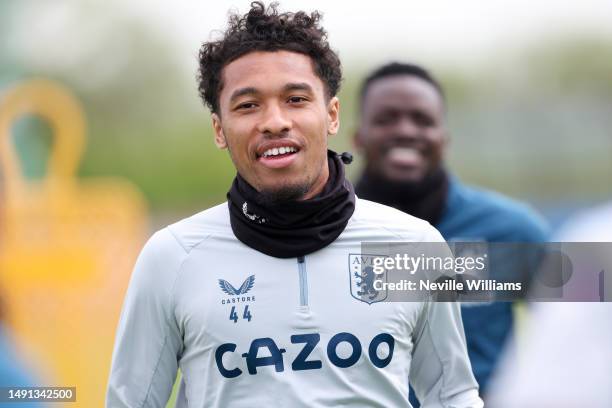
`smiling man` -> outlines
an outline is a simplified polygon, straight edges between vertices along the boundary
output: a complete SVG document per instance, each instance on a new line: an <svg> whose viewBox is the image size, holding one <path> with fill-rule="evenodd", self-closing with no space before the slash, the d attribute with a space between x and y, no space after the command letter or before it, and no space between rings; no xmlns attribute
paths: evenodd
<svg viewBox="0 0 612 408"><path fill-rule="evenodd" d="M427 221L437 228L447 240L486 242L545 242L547 237L547 229L541 218L525 205L495 193L465 185L448 173L444 161L449 141L446 123L446 110L444 94L439 82L420 66L402 63L390 63L375 70L366 78L362 86L360 103L361 119L354 141L365 157L365 170L356 187L357 194L362 198L388 205ZM471 301L461 308L470 359L482 394L486 393L488 382L513 327L512 302L479 303ZM523 279L525 271L517 267L510 271L511 278ZM502 271L493 269L490 277L496 277Z"/></svg>
<svg viewBox="0 0 612 408"><path fill-rule="evenodd" d="M225 89L219 94L219 106L212 115L217 147L228 149L238 172L248 184L272 201L310 198L322 191L329 175L327 159L327 135L337 133L339 122L339 100L331 96L322 81L313 70L312 58L303 54L281 49L275 52L255 51L228 63L224 70ZM335 82L332 86L337 87L339 78L330 78Z"/></svg>
<svg viewBox="0 0 612 408"><path fill-rule="evenodd" d="M203 44L200 54L200 93L211 111L217 147L227 149L237 172L226 202L160 230L149 240L139 257L132 276L119 323L107 396L107 407L165 407L179 367L183 374L177 401L177 407L328 407L332 406L379 407L408 407L408 383L412 383L426 407L482 407L468 359L459 311L454 303L418 302L385 302L387 293L372 288L371 255L360 254L362 241L444 242L439 233L428 223L388 207L358 199L344 174L343 161L349 161L347 155L337 155L327 149L328 136L338 133L340 105L336 96L341 79L340 61L328 44L317 13L281 13L256 1L245 16L231 15L227 31L220 40Z"/></svg>

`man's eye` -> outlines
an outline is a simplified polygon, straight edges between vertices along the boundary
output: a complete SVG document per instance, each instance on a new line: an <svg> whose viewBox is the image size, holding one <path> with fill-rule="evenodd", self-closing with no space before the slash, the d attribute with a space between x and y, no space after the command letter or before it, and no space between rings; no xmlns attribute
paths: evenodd
<svg viewBox="0 0 612 408"><path fill-rule="evenodd" d="M257 106L255 103L251 102L245 102L247 103L243 103L237 106L236 110L243 110L255 108Z"/></svg>
<svg viewBox="0 0 612 408"><path fill-rule="evenodd" d="M430 127L435 125L435 121L430 117L427 115L421 114L418 114L414 115L414 117L415 122L420 126L426 127Z"/></svg>
<svg viewBox="0 0 612 408"><path fill-rule="evenodd" d="M304 97L298 96L292 96L288 98L288 102L293 103L299 103L307 101L308 100Z"/></svg>
<svg viewBox="0 0 612 408"><path fill-rule="evenodd" d="M373 121L375 125L384 126L393 124L396 120L397 119L393 116L387 115L386 116L382 116L374 118L374 121Z"/></svg>

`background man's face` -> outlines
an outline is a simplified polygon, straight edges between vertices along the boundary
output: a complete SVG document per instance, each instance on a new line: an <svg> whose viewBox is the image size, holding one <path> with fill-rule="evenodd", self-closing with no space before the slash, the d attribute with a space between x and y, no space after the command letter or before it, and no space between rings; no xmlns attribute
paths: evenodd
<svg viewBox="0 0 612 408"><path fill-rule="evenodd" d="M327 154L327 136L338 131L338 101L335 97L327 101L324 84L314 71L311 59L303 54L285 51L272 52L253 52L236 59L224 68L222 77L223 87L219 96L219 115L213 114L213 124L215 131L215 143L221 148L228 148L234 165L242 177L257 190L273 197L292 198L310 198L322 189L328 177Z"/></svg>
<svg viewBox="0 0 612 408"><path fill-rule="evenodd" d="M442 165L444 150L447 140L444 124L444 111L443 100L435 88L429 83L417 77L402 74L394 76L385 77L372 81L368 88L363 102L360 126L356 136L356 145L363 151L366 161L366 171L392 181L401 182L418 182Z"/></svg>

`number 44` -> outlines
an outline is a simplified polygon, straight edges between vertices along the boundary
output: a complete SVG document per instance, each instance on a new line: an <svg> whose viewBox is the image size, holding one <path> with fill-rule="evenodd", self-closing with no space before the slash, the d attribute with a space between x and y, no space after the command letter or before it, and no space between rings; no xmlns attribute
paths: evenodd
<svg viewBox="0 0 612 408"><path fill-rule="evenodd" d="M247 320L250 322L252 318L251 312L249 311L249 307L247 304L244 309L244 310L242 318ZM236 307L234 306L233 305L230 313L229 320L233 320L235 324L238 320L238 315L236 312Z"/></svg>

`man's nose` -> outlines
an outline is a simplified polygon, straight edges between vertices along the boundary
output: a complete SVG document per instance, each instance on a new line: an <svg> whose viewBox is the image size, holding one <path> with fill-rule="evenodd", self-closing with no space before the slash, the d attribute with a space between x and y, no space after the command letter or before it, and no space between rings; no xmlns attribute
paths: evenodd
<svg viewBox="0 0 612 408"><path fill-rule="evenodd" d="M403 138L410 139L414 139L418 138L420 133L419 128L414 122L414 121L409 118L403 117L397 123L395 127L395 134Z"/></svg>
<svg viewBox="0 0 612 408"><path fill-rule="evenodd" d="M287 113L282 108L282 107L276 104L269 104L263 112L263 116L259 122L258 129L261 133L269 135L279 135L288 132L291 128L291 120L287 117Z"/></svg>

